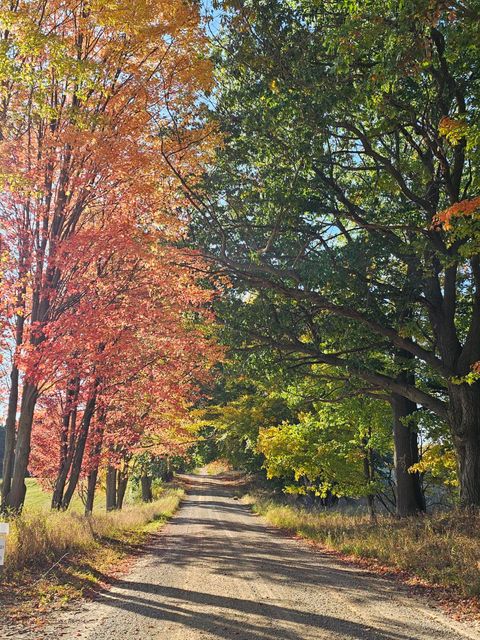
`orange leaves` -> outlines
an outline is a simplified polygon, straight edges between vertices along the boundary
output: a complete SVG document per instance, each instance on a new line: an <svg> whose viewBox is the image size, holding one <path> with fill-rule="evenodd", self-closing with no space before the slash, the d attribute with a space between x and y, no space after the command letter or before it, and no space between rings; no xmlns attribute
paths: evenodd
<svg viewBox="0 0 480 640"><path fill-rule="evenodd" d="M123 442L132 442L148 429L162 429L179 415L194 399L219 353L205 329L212 320L208 307L213 294L201 286L196 275L207 271L196 255L175 248L187 225L178 212L183 202L178 173L199 176L210 153L210 130L202 126L200 93L209 89L212 81L197 4L176 0L92 0L87 3L70 0L18 1L15 11L8 11L10 4L0 0L0 21L8 21L9 31L0 54L0 80L7 107L0 120L3 136L0 146L0 239L6 247L5 287L2 293L7 326L20 316L26 320L15 353L24 380L34 383L41 393L41 427L59 438L69 380L76 379L79 389L76 409L80 415L93 393L104 418L103 428ZM17 73L12 83L11 60Z"/></svg>
<svg viewBox="0 0 480 640"><path fill-rule="evenodd" d="M467 151L476 146L478 139L479 132L477 127L467 123L464 119L459 118L443 117L439 124L439 134L444 137L448 143L454 147L463 144ZM434 226L440 227L451 232L454 219L463 219L470 218L473 220L477 219L480 208L480 197L475 197L457 202L439 213L434 220Z"/></svg>
<svg viewBox="0 0 480 640"><path fill-rule="evenodd" d="M464 200L456 203L438 214L435 219L435 224L440 225L446 230L451 230L452 226L452 220L455 218L459 218L471 216L476 218L476 215L480 209L480 197L476 197L476 198Z"/></svg>

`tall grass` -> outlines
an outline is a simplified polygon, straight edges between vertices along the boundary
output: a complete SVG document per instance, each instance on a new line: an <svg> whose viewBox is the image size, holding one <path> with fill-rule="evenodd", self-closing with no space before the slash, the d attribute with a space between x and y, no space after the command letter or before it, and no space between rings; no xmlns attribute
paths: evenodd
<svg viewBox="0 0 480 640"><path fill-rule="evenodd" d="M373 559L385 565L408 572L431 583L454 588L465 596L480 595L480 516L461 512L429 515L414 518L398 519L388 516L381 516L373 523L367 515L349 515L336 512L314 512L293 506L283 505L264 498L255 496L247 499L253 503L254 510L264 516L270 524L307 539L319 542L342 553L366 559Z"/></svg>
<svg viewBox="0 0 480 640"><path fill-rule="evenodd" d="M55 562L65 554L79 554L97 550L106 540L119 538L129 533L145 531L150 523L158 523L171 517L178 507L184 491L178 489L168 489L155 501L148 504L127 505L122 511L95 514L89 518L74 512L52 512L36 509L27 509L18 517L11 521L11 533L7 538L6 560L3 577L9 578L16 572L26 568L30 569L47 566Z"/></svg>

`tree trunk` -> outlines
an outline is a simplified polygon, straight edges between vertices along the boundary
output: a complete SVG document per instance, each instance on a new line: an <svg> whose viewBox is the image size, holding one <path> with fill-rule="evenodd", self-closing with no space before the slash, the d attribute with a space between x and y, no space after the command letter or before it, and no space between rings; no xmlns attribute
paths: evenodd
<svg viewBox="0 0 480 640"><path fill-rule="evenodd" d="M367 496L367 502L370 518L374 523L376 521L375 502L375 497L372 493Z"/></svg>
<svg viewBox="0 0 480 640"><path fill-rule="evenodd" d="M62 462L56 479L51 504L51 508L54 510L59 510L63 508L63 503L65 487L72 461L72 456L73 452L71 452ZM68 509L68 504L64 507Z"/></svg>
<svg viewBox="0 0 480 640"><path fill-rule="evenodd" d="M461 505L465 508L480 507L480 382L470 385L465 384L451 385L450 392L451 407L449 413L454 442L456 448Z"/></svg>
<svg viewBox="0 0 480 640"><path fill-rule="evenodd" d="M123 506L124 499L128 482L128 466L124 470L118 471L117 478L117 509L121 510Z"/></svg>
<svg viewBox="0 0 480 640"><path fill-rule="evenodd" d="M90 449L89 455L91 470L88 475L87 490L87 495L85 507L85 515L90 515L93 511L95 493L98 477L99 457L102 450L105 418L106 418L105 411L102 411L98 419L94 441Z"/></svg>
<svg viewBox="0 0 480 640"><path fill-rule="evenodd" d="M18 405L19 377L19 371L17 366L13 365L11 375L11 385L9 397L8 408L5 426L5 445L3 463L2 480L2 496L1 501L2 511L6 506L6 498L10 491L15 458L16 421L16 417Z"/></svg>
<svg viewBox="0 0 480 640"><path fill-rule="evenodd" d="M153 501L152 482L152 476L142 475L141 478L142 500L143 502L148 503Z"/></svg>
<svg viewBox="0 0 480 640"><path fill-rule="evenodd" d="M392 400L393 415L394 447L396 486L396 512L398 516L403 517L417 514L425 511L425 503L419 473L410 473L408 469L419 461L418 440L417 432L413 424L408 425L408 421L417 410L416 404L401 396L393 395Z"/></svg>
<svg viewBox="0 0 480 640"><path fill-rule="evenodd" d="M87 402L81 424L73 456L69 481L68 486L64 494L61 507L64 510L68 509L72 498L76 489L80 475L84 456L85 448L90 426L95 411L96 403L96 392L94 392L92 397Z"/></svg>
<svg viewBox="0 0 480 640"><path fill-rule="evenodd" d="M14 359L10 376L11 382L5 426L5 444L2 475L2 487L1 506L2 512L6 507L6 499L11 489L11 485L15 459L16 429L16 419L18 406L19 386L19 371ZM23 314L17 316L16 325L16 348L20 347L23 342L24 326L25 320ZM18 306L24 306L22 294L17 301Z"/></svg>
<svg viewBox="0 0 480 640"><path fill-rule="evenodd" d="M371 432L368 438L363 438L363 457L364 475L366 483L371 487L372 484L375 478L375 472L373 460L373 452L370 444ZM371 520L375 520L376 516L375 511L375 495L370 492L367 495L367 502Z"/></svg>
<svg viewBox="0 0 480 640"><path fill-rule="evenodd" d="M93 511L95 494L98 476L98 465L92 469L88 475L87 488L87 493L85 505L85 516L92 515Z"/></svg>
<svg viewBox="0 0 480 640"><path fill-rule="evenodd" d="M110 464L107 471L106 482L106 507L107 511L117 510L117 469Z"/></svg>
<svg viewBox="0 0 480 640"><path fill-rule="evenodd" d="M70 421L70 412L63 419L60 451L60 462L52 496L51 507L54 510L58 510L61 508L65 486L71 465L73 452L68 449L67 441Z"/></svg>
<svg viewBox="0 0 480 640"><path fill-rule="evenodd" d="M70 471L73 458L76 433L77 404L79 389L79 384L78 380L73 380L67 388L67 394L66 411L63 418L60 453L60 463L52 497L51 508L59 510L62 506L66 482Z"/></svg>
<svg viewBox="0 0 480 640"><path fill-rule="evenodd" d="M25 498L26 491L25 480L27 474L31 445L31 436L34 413L36 404L38 397L38 390L36 386L30 383L26 382L23 388L22 399L15 452L15 460L10 491L6 496L5 503L6 507L18 513L22 510Z"/></svg>

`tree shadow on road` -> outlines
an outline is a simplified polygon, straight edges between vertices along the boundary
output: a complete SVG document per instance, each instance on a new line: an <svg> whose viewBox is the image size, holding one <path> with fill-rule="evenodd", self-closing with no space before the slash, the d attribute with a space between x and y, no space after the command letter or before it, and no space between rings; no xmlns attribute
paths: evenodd
<svg viewBox="0 0 480 640"><path fill-rule="evenodd" d="M169 587L157 587L148 583L126 582L117 585L116 593L109 593L102 596L102 601L109 606L157 620L182 625L188 638L188 629L196 630L222 640L305 640L305 638L343 638L347 640L411 640L412 636L407 629L384 632L359 622L354 622L331 616L312 613L271 604ZM145 594L151 594L151 598L139 596L139 592ZM282 623L286 624L288 628L282 629Z"/></svg>
<svg viewBox="0 0 480 640"><path fill-rule="evenodd" d="M191 483L188 496L180 512L165 531L147 547L146 576L154 576L151 583L146 580L118 580L113 591L102 594L101 599L105 605L141 617L157 620L185 631L185 638L190 638L189 630L200 632L196 638L204 635L222 640L302 640L317 638L343 638L347 640L408 640L431 637L418 634L417 620L396 620L394 615L382 621L381 604L391 607L392 598L401 587L389 579L368 575L364 570L334 562L330 556L313 551L269 528L253 516L248 507L232 499L230 490L209 479ZM162 583L160 576L173 567L177 576L188 575L189 570L195 569L194 575L204 574L207 579L195 588L185 589ZM375 628L361 621L362 606L370 611L370 620L374 620ZM231 581L226 594L221 591L224 579ZM279 594L284 594L288 606L279 605ZM325 598L325 611L330 614L322 614L321 598ZM238 596L244 592L251 595L251 599ZM229 596L235 584L240 590ZM203 592L210 587L215 593ZM261 596L271 590L272 596Z"/></svg>

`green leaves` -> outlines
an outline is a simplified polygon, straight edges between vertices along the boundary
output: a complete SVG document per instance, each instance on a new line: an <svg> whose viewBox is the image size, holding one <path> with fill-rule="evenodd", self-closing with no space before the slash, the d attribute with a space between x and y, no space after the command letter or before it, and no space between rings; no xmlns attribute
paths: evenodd
<svg viewBox="0 0 480 640"><path fill-rule="evenodd" d="M455 395L451 373L462 382L480 357L478 347L478 212L471 207L470 216L456 216L451 228L435 229L437 217L441 211L460 211L462 203L474 203L479 193L478 127L480 100L478 79L478 1L456 10L428 1L295 0L254 1L227 6L215 59L219 81L213 117L227 140L204 184L209 204L192 224L206 251L232 279L231 306L222 308L227 343L245 355L245 360L271 372L274 356L279 364L282 393L295 377L324 376L327 364L349 393L353 387L384 398L395 392L434 412L440 425L448 414L452 428L455 420L447 402ZM324 434L323 408L311 407L284 425L264 426L280 442L297 438L299 432ZM316 475L309 461L290 459L289 474ZM287 464L285 457L272 457L271 469ZM399 385L400 374L408 373L408 383Z"/></svg>

